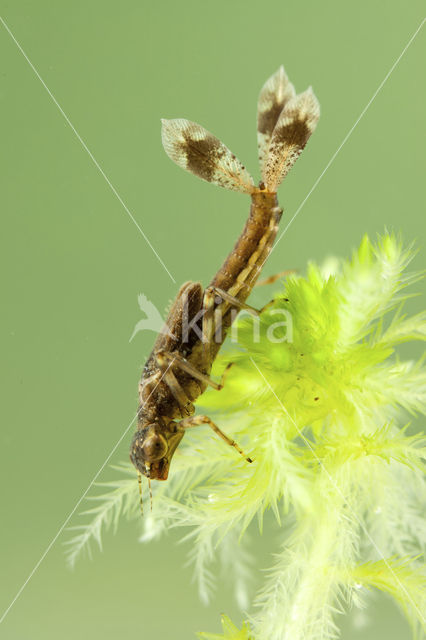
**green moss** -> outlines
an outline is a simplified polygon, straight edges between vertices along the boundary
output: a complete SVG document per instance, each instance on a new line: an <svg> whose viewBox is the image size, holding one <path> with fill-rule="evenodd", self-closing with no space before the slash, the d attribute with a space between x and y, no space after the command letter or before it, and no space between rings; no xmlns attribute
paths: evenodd
<svg viewBox="0 0 426 640"><path fill-rule="evenodd" d="M247 609L250 559L245 531L254 518L262 529L264 511L271 509L282 528L282 546L256 598L249 625L240 630L225 618L223 635L201 634L202 638L274 640L324 640L338 636L335 615L353 604L361 606L371 587L388 592L403 609L415 630L425 628L422 614L426 609L423 568L418 555L424 543L424 437L406 429L407 414L426 413L426 372L421 362L401 361L394 350L399 343L426 338L426 313L408 317L401 312L406 286L420 278L420 274L407 274L406 268L414 252L389 233L373 245L366 236L350 260L328 262L325 266L309 265L306 276L291 274L272 306L262 314L258 340L253 318L243 317L238 324L238 344L230 344L215 364L214 375L220 375L228 361L235 362L222 392L205 392L198 404L256 460L251 466L203 428L187 434L173 461L170 480L154 488L154 511L145 521L145 541L157 537L170 526L186 527L193 544L192 556L202 598L207 600L214 586L213 566L228 556L227 579L235 582L237 599ZM126 513L137 516L137 483L133 476L115 485L92 511L93 519L71 543L72 560L93 535L99 540L102 526L117 519L123 510L119 497L127 501Z"/></svg>

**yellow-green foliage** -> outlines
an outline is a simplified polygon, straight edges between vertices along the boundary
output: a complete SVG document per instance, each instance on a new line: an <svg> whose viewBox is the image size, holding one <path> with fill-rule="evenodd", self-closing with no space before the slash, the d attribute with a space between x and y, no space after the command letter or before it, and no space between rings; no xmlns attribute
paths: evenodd
<svg viewBox="0 0 426 640"><path fill-rule="evenodd" d="M222 618L222 622L223 634L219 634L201 633L197 634L200 640L250 640L249 631L248 627L244 623L241 630L237 628L227 616L223 615Z"/></svg>
<svg viewBox="0 0 426 640"><path fill-rule="evenodd" d="M412 253L393 235L386 235L373 246L366 236L350 261L330 261L322 267L310 264L306 277L291 275L272 306L262 314L257 341L253 318L243 317L238 322L238 345L231 344L214 366L217 376L228 362L235 362L222 392L208 391L198 404L256 460L251 466L203 428L187 434L172 463L170 480L154 487L154 511L145 520L144 542L161 535L162 531L173 526L188 527L187 537L193 541L193 560L202 598L207 601L214 586L214 568L220 560L226 564L228 580L234 580L239 604L247 610L251 560L245 530L255 517L262 529L264 511L271 509L282 529L282 546L241 631L225 618L222 635L203 634L199 637L214 640L324 640L339 636L335 616L352 604L361 606L372 586L390 594L402 608L418 635L426 630L423 616L426 609L425 579L419 554L423 548L425 527L421 509L425 502L424 464L425 442L422 435L406 428L409 414L426 413L426 372L421 363L398 359L394 349L399 343L426 338L426 313L407 318L402 312L406 287L421 276L405 272ZM99 542L102 527L118 520L121 513L137 516L137 483L130 465L123 466L130 478L113 483L91 511L92 521L82 527L70 545L71 562L93 537ZM277 310L285 310L287 322L277 325L284 315ZM289 341L271 342L271 334L276 339L286 337Z"/></svg>

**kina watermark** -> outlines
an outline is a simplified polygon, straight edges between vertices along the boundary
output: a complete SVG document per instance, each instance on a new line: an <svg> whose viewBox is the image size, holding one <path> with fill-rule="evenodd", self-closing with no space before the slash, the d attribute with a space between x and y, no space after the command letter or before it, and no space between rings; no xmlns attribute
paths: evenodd
<svg viewBox="0 0 426 640"><path fill-rule="evenodd" d="M261 314L252 310L235 308L228 302L219 296L215 297L215 305L212 309L202 306L195 314L190 312L188 298L183 300L179 330L179 336L172 332L171 326L175 326L175 314L172 323L169 318L165 318L152 301L150 301L145 294L140 293L137 297L139 307L145 316L136 323L128 342L133 341L136 335L142 332L149 331L167 336L185 343L192 341L194 334L200 342L212 341L222 345L225 333L233 344L239 344L238 335L242 327L241 318L245 317L250 322L243 325L246 333L249 326L252 333L252 341L256 344L265 339L273 344L293 342L293 318L289 310L278 307L270 307L264 310L268 315L268 323L264 322ZM205 325L208 321L210 329L210 338L206 337ZM224 311L223 305L227 305L229 309ZM240 322L236 322L237 316Z"/></svg>

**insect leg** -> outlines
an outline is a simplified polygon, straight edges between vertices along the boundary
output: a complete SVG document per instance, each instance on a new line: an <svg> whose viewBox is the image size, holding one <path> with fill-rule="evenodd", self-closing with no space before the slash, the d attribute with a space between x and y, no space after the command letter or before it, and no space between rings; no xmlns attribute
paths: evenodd
<svg viewBox="0 0 426 640"><path fill-rule="evenodd" d="M183 420L178 423L178 428L185 429L194 427L199 426L204 424L208 424L217 435L223 439L228 445L234 447L249 463L253 462L252 458L246 456L246 455L239 445L231 438L222 431L208 416L203 415L199 415L183 419Z"/></svg>
<svg viewBox="0 0 426 640"><path fill-rule="evenodd" d="M220 325L224 312L218 309L219 305L225 302L239 309L246 309L253 315L258 316L260 312L252 307L242 302L222 289L210 285L204 292L203 303L202 339L204 350L204 359L206 364L210 366L211 360L211 345L213 344L215 333ZM218 327L216 324L216 313L219 313ZM215 305L217 305L217 309L215 311Z"/></svg>
<svg viewBox="0 0 426 640"><path fill-rule="evenodd" d="M288 269L290 270L285 270L276 274L274 274L266 278L255 283L255 287L267 285L275 283L276 281L281 279L287 277L287 276L297 272L297 270L295 269Z"/></svg>
<svg viewBox="0 0 426 640"><path fill-rule="evenodd" d="M202 322L202 338L204 353L204 358L207 365L210 365L211 358L210 353L210 348L213 341L215 330L214 313L215 295L215 291L213 287L209 287L204 291L203 300L203 308L204 312Z"/></svg>
<svg viewBox="0 0 426 640"><path fill-rule="evenodd" d="M179 354L164 351L157 354L157 358L159 357L164 361L172 362L172 367L177 367L188 373L194 378L203 382L217 390L222 390L226 375L233 363L228 364L222 376L220 384L213 380L207 375L201 372L193 365Z"/></svg>
<svg viewBox="0 0 426 640"><path fill-rule="evenodd" d="M251 306L241 301L237 298L233 296L225 291L219 288L215 287L207 287L205 294L212 291L213 295L216 295L223 300L236 307L240 309L245 309L254 316L258 316L261 312L261 310L258 310Z"/></svg>
<svg viewBox="0 0 426 640"><path fill-rule="evenodd" d="M170 366L170 358L166 357L167 352L158 352L156 359L162 373L162 379L167 384L176 400L178 401L182 414L188 416L194 412L194 407L190 399L186 394L184 390L176 378Z"/></svg>
<svg viewBox="0 0 426 640"><path fill-rule="evenodd" d="M212 287L216 293L220 297L231 305L236 307L248 311L252 315L257 317L273 304L275 300L272 300L265 305L260 309L255 308L242 302L235 297L225 291L221 289Z"/></svg>
<svg viewBox="0 0 426 640"><path fill-rule="evenodd" d="M158 384L160 380L161 376L161 371L157 371L157 372L153 374L147 378L140 380L138 387L139 400L141 405L145 403L146 399L145 395L149 398Z"/></svg>

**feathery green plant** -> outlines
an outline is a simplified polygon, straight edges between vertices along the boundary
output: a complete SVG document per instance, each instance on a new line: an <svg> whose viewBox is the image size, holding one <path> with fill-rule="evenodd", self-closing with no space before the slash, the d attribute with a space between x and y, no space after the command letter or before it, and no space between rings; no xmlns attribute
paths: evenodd
<svg viewBox="0 0 426 640"><path fill-rule="evenodd" d="M205 393L200 402L255 460L251 466L203 429L190 431L174 457L169 481L154 486L154 511L145 517L142 541L147 542L171 527L188 527L186 538L192 540L192 558L202 599L207 602L215 584L213 568L221 560L234 581L237 598L243 610L248 608L247 585L250 579L251 560L246 529L255 517L261 530L264 511L271 509L282 530L282 546L248 617L241 630L224 616L222 635L203 633L198 637L211 640L326 640L339 637L336 616L353 605L362 606L371 587L387 593L400 605L418 638L425 632L426 591L424 565L419 557L424 548L425 530L422 508L426 497L424 475L425 439L405 426L407 415L426 412L426 371L422 363L398 359L394 349L399 343L426 338L426 312L409 317L402 313L406 287L423 276L405 272L414 250L404 247L394 235L385 234L374 246L366 236L350 261L329 260L324 266L309 265L306 277L291 275L271 306L262 314L258 328L254 317L242 317L238 322L238 343L227 350L214 367L217 374L227 362L235 362L223 391ZM71 565L92 540L101 545L101 530L117 524L121 515L138 518L138 489L133 468L126 464L119 468L130 478L104 484L106 493L91 498L96 505L84 513L92 517L68 544Z"/></svg>

